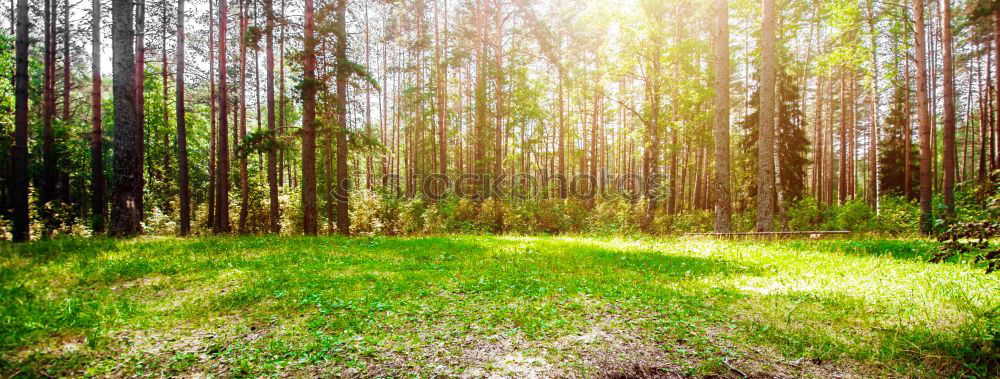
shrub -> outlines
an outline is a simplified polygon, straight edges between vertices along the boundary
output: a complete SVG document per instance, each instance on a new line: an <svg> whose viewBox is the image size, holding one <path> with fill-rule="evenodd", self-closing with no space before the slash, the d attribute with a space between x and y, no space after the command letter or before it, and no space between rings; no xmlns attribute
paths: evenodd
<svg viewBox="0 0 1000 379"><path fill-rule="evenodd" d="M491 197L481 204L477 219L477 225L481 230L493 233L503 233L506 225L507 210L503 200Z"/></svg>
<svg viewBox="0 0 1000 379"><path fill-rule="evenodd" d="M881 198L879 210L873 230L878 232L885 233L892 235L906 235L919 233L919 207L915 204L904 197L900 196L889 196Z"/></svg>
<svg viewBox="0 0 1000 379"><path fill-rule="evenodd" d="M509 211L507 215L507 230L509 233L526 234L530 234L537 233L539 230L536 223L536 219L535 215L540 211L541 207L537 201L523 201L509 206Z"/></svg>
<svg viewBox="0 0 1000 379"><path fill-rule="evenodd" d="M586 223L590 210L588 206L581 200L573 198L568 198L563 202L562 211L565 216L564 228L561 232L569 232L578 233L584 231L586 227Z"/></svg>
<svg viewBox="0 0 1000 379"><path fill-rule="evenodd" d="M351 233L355 235L363 235L370 236L382 233L385 226L380 214L383 206L383 202L381 196L374 192L369 190L362 189L352 193L349 204L351 221Z"/></svg>
<svg viewBox="0 0 1000 379"><path fill-rule="evenodd" d="M403 201L399 209L399 215L398 232L404 234L415 234L420 232L424 229L423 222L423 215L426 207L424 201L418 197L410 200Z"/></svg>
<svg viewBox="0 0 1000 379"><path fill-rule="evenodd" d="M448 232L446 216L443 210L445 206L439 202L437 202L427 207L423 214L423 232L426 234L443 234Z"/></svg>
<svg viewBox="0 0 1000 379"><path fill-rule="evenodd" d="M534 212L535 225L538 230L545 233L554 234L565 232L567 222L566 215L563 211L565 204L563 201L556 199L546 199L541 201L536 212Z"/></svg>
<svg viewBox="0 0 1000 379"><path fill-rule="evenodd" d="M805 197L792 204L787 211L789 229L798 231L814 229L823 222L823 214L815 197Z"/></svg>
<svg viewBox="0 0 1000 379"><path fill-rule="evenodd" d="M672 232L677 233L702 233L711 232L714 227L714 212L707 210L692 210L676 215L673 219L672 228Z"/></svg>
<svg viewBox="0 0 1000 379"><path fill-rule="evenodd" d="M854 231L855 232L866 232L872 230L873 213L870 207L861 200L850 200L845 204L835 209L836 216L835 223L837 229Z"/></svg>
<svg viewBox="0 0 1000 379"><path fill-rule="evenodd" d="M637 205L625 199L620 197L614 197L610 198L605 198L597 202L587 219L587 228L590 232L610 234L615 233L628 234L638 231L639 225L635 216L637 212Z"/></svg>

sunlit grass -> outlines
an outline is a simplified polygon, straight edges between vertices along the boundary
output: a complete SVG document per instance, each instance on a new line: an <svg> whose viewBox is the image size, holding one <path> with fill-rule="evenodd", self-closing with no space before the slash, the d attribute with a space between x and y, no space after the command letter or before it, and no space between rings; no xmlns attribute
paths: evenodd
<svg viewBox="0 0 1000 379"><path fill-rule="evenodd" d="M436 238L289 238L267 237L113 240L61 240L25 245L0 244L0 328L0 373L92 374L103 375L220 373L230 375L337 373L455 375L588 375L640 366L687 374L725 374L730 366L753 372L821 376L847 372L862 375L997 374L1000 278L966 262L926 264L934 244L920 240L730 241L700 239L457 236Z"/></svg>

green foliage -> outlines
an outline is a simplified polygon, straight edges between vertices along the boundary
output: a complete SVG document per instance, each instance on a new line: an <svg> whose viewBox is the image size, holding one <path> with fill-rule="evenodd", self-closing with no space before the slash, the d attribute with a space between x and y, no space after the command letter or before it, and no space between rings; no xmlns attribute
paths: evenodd
<svg viewBox="0 0 1000 379"><path fill-rule="evenodd" d="M895 236L902 235L917 235L919 232L919 209L918 205L904 197L900 196L886 196L881 199L879 213L876 218L876 230L882 233Z"/></svg>
<svg viewBox="0 0 1000 379"><path fill-rule="evenodd" d="M796 64L787 49L782 46L780 50L779 65L777 72L777 107L776 122L774 126L774 137L777 142L775 152L778 156L780 165L780 180L781 190L786 202L793 202L803 197L805 170L810 161L807 157L810 143L804 131L805 122L801 104L798 74L794 69ZM751 180L742 181L741 190L750 195L743 200L749 201L757 196L756 180L757 164L757 145L759 129L759 90L754 90L751 99L751 105L755 109L739 124L747 133L739 143L740 153L736 154L739 165Z"/></svg>
<svg viewBox="0 0 1000 379"><path fill-rule="evenodd" d="M978 220L955 222L948 226L947 230L938 236L938 240L943 243L940 252L931 259L932 262L943 262L954 257L969 257L976 263L982 263L987 266L986 273L1000 271L1000 249L995 242L1000 235L1000 195L1000 185L994 187L980 189L979 195L984 198L980 203L983 210Z"/></svg>
<svg viewBox="0 0 1000 379"><path fill-rule="evenodd" d="M821 224L823 219L823 213L821 208L815 197L809 196L798 200L790 204L787 211L788 225L790 229L800 231L815 230L817 226Z"/></svg>
<svg viewBox="0 0 1000 379"><path fill-rule="evenodd" d="M918 167L919 158L917 154L917 144L910 143L910 152L906 152L907 124L908 120L905 114L906 92L904 88L898 86L895 90L892 106L886 125L882 139L879 144L879 190L881 194L898 195L904 195L909 198L915 198L919 192ZM911 193L905 193L906 154L910 156L910 173Z"/></svg>

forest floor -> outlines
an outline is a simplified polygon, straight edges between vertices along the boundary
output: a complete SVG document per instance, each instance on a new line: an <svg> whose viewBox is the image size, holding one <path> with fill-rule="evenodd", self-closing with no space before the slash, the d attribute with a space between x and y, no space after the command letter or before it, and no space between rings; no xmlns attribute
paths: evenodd
<svg viewBox="0 0 1000 379"><path fill-rule="evenodd" d="M703 376L744 377L997 376L1000 358L1000 276L968 263L927 264L936 244L922 240L841 239L822 241L725 241L697 238L484 237L454 236L417 238L304 238L270 237L146 238L130 241L66 239L24 245L0 244L0 376L263 376L664 377Z"/></svg>

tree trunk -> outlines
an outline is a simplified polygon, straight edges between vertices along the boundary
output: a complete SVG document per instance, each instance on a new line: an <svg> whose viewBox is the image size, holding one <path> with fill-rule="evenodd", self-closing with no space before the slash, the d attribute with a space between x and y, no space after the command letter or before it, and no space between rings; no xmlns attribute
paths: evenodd
<svg viewBox="0 0 1000 379"><path fill-rule="evenodd" d="M996 130L997 124L1000 124L1000 71L997 71L993 95L995 103L993 103L995 113L991 113L991 121L988 126L989 132L989 138L983 140L983 144L988 144L987 151L989 155L989 169L986 176L987 181L992 180L990 172L997 167L996 157L997 159L996 148L997 139ZM997 69L1000 69L1000 28L1000 6L994 10L994 20L995 22L994 33L993 63Z"/></svg>
<svg viewBox="0 0 1000 379"><path fill-rule="evenodd" d="M100 40L101 17L100 0L93 0L92 11L92 68L91 111L91 182L92 218L91 225L95 234L102 234L105 230L105 220L107 219L103 153L102 109L102 82L100 66L101 57Z"/></svg>
<svg viewBox="0 0 1000 379"><path fill-rule="evenodd" d="M29 182L28 159L28 137L29 121L28 117L29 85L28 57L29 45L29 31L28 0L17 0L17 19L15 47L15 75L14 79L15 101L15 123L12 173L13 177L13 212L12 239L16 242L24 242L30 239L29 223Z"/></svg>
<svg viewBox="0 0 1000 379"><path fill-rule="evenodd" d="M823 178L824 168L825 146L823 130L823 91L824 77L817 75L817 82L816 100L817 104L816 117L814 128L813 179L813 189L818 204L822 203L823 195Z"/></svg>
<svg viewBox="0 0 1000 379"><path fill-rule="evenodd" d="M758 232L770 232L774 230L774 208L773 199L770 195L774 190L774 131L775 119L774 115L775 101L775 73L776 69L775 52L775 7L774 0L763 0L762 58L762 66L760 88L760 126L758 142L757 213L756 228Z"/></svg>
<svg viewBox="0 0 1000 379"><path fill-rule="evenodd" d="M210 109L209 165L208 169L209 173L208 204L207 223L211 228L215 229L216 166L216 146L217 124L215 69L215 38L214 27L215 23L214 14L214 0L209 0L209 10L207 19L209 23L209 54L208 58L210 67L208 72L210 93L209 99Z"/></svg>
<svg viewBox="0 0 1000 379"><path fill-rule="evenodd" d="M504 75L503 24L503 14L500 1L498 1L494 10L494 15L496 38L495 62L496 66L495 100L496 104L495 147L494 176L497 181L503 174L503 166L502 164L504 159L502 138L504 129L504 91L505 79Z"/></svg>
<svg viewBox="0 0 1000 379"><path fill-rule="evenodd" d="M279 52L278 107L278 128L282 134L285 130L285 53L284 49L285 41L285 28L286 24L285 15L285 0L281 0L280 15L281 19L279 41ZM281 165L286 165L284 149L282 149L280 158ZM279 183L283 183L286 181L282 178L284 170L279 170ZM290 158L287 164L289 170L291 170ZM291 180L291 175L288 175L288 179Z"/></svg>
<svg viewBox="0 0 1000 379"><path fill-rule="evenodd" d="M136 101L137 92L135 78L135 60L133 56L133 43L135 43L135 34L133 30L133 2L128 0L113 0L112 5L113 72L114 114L114 157L112 190L111 235L125 237L138 235L141 231L142 164L142 124L137 120Z"/></svg>
<svg viewBox="0 0 1000 379"><path fill-rule="evenodd" d="M134 84L131 88L135 91L134 100L135 122L139 124L137 126L138 140L139 142L137 159L140 167L140 174L136 178L139 184L138 198L136 200L140 221L144 219L144 187L145 179L141 172L142 165L145 164L145 144L147 143L145 133L144 85L145 77L145 43L144 39L145 35L145 0L138 0L135 4L135 45Z"/></svg>
<svg viewBox="0 0 1000 379"><path fill-rule="evenodd" d="M304 15L304 45L303 68L304 81L303 85L302 136L302 187L301 191L303 214L303 227L305 235L316 235L318 231L317 226L316 185L316 158L315 154L316 134L315 116L316 88L318 83L315 77L315 69L316 61L313 16L313 0L305 0Z"/></svg>
<svg viewBox="0 0 1000 379"><path fill-rule="evenodd" d="M990 119L990 115L988 111L989 96L992 91L990 87L991 79L992 52L991 48L993 44L991 40L987 40L986 47L986 55L987 59L984 86L981 90L980 96L982 100L980 105L982 114L980 129L980 145L979 154L978 179L980 186L985 186L989 180L987 167L988 163L986 160L987 156L987 144L989 141ZM1000 21L1000 14L995 13L994 18Z"/></svg>
<svg viewBox="0 0 1000 379"><path fill-rule="evenodd" d="M880 206L878 183L878 162L879 120L878 110L880 105L880 98L878 81L879 79L879 64L877 50L878 46L877 41L879 31L876 27L876 16L874 8L874 4L875 0L869 0L867 4L868 6L868 13L871 54L873 71L872 75L871 94L870 117L871 119L869 145L869 181L868 186L870 191L869 204L878 214Z"/></svg>
<svg viewBox="0 0 1000 379"><path fill-rule="evenodd" d="M927 87L927 65L924 11L924 0L913 0L915 40L915 58L917 70L917 86L918 116L920 140L920 201L921 215L920 219L921 229L925 234L931 234L933 223L931 204L932 169L931 133L930 116Z"/></svg>
<svg viewBox="0 0 1000 379"><path fill-rule="evenodd" d="M185 90L185 54L184 7L184 0L177 0L177 53L176 63L177 67L176 78L176 110L178 166L179 170L180 222L180 234L184 236L190 233L190 200L188 160L184 96Z"/></svg>
<svg viewBox="0 0 1000 379"><path fill-rule="evenodd" d="M904 106L904 152L904 191L905 195L908 199L912 198L912 164L911 160L912 138L912 121L911 117L912 109L910 86L911 78L910 63L910 59L906 59L905 64L904 83L906 94ZM908 27L908 16L903 18Z"/></svg>
<svg viewBox="0 0 1000 379"><path fill-rule="evenodd" d="M43 173L40 185L40 199L43 206L42 210L46 224L51 223L50 215L44 205L56 199L58 172L54 147L53 120L55 112L55 87L54 83L55 67L55 27L54 23L55 15L55 0L43 0L44 47L43 96L42 115L43 119L42 144ZM51 226L46 225L46 230Z"/></svg>
<svg viewBox="0 0 1000 379"><path fill-rule="evenodd" d="M438 103L439 137L439 173L443 176L447 175L448 134L449 126L448 99L448 65L447 61L448 37L448 15L447 0L445 0L444 21L444 42L438 34L438 23L435 19L435 38L437 47L436 52L436 64L439 72L438 76L438 81L439 99ZM446 62L442 63L440 57L443 53ZM437 17L437 3L438 0L435 3L435 17Z"/></svg>
<svg viewBox="0 0 1000 379"><path fill-rule="evenodd" d="M229 134L229 104L227 72L227 47L228 7L227 0L219 0L219 49L218 53L219 69L219 112L217 132L218 134L216 150L216 184L215 188L216 194L215 233L222 234L229 233L231 229L229 214L230 159L228 142Z"/></svg>
<svg viewBox="0 0 1000 379"><path fill-rule="evenodd" d="M337 7L337 40L336 51L338 64L336 81L337 89L337 118L340 125L336 134L337 144L337 184L336 188L337 226L339 233L346 236L350 234L350 223L348 203L350 188L350 181L347 160L348 156L347 133L347 88L350 68L347 64L347 51L346 10L348 0L338 0Z"/></svg>
<svg viewBox="0 0 1000 379"><path fill-rule="evenodd" d="M956 133L955 126L956 122L955 107L953 57L953 45L951 25L951 0L940 0L943 14L942 27L943 69L943 80L944 84L943 95L944 106L943 147L943 180L944 200L947 207L948 216L954 216L955 210L954 191L956 171L955 153L956 149Z"/></svg>
<svg viewBox="0 0 1000 379"><path fill-rule="evenodd" d="M71 63L70 56L70 46L71 42L70 27L70 12L71 10L69 0L64 0L63 17L63 67L63 102L62 119L65 123L70 121L70 98L71 82L70 67Z"/></svg>
<svg viewBox="0 0 1000 379"><path fill-rule="evenodd" d="M239 36L240 50L240 62L239 71L240 79L239 112L238 139L234 141L234 148L240 146L246 136L246 61L246 47L245 38L248 28L248 19L245 7L247 0L240 0L239 16L240 18L240 32ZM240 192L241 198L238 225L238 230L239 234L247 234L247 220L249 208L249 191L247 161L247 154L240 154L239 158Z"/></svg>
<svg viewBox="0 0 1000 379"><path fill-rule="evenodd" d="M847 151L849 146L846 131L848 126L849 114L849 108L847 102L847 95L846 91L847 85L844 69L842 67L840 82L840 131L839 140L840 144L839 155L838 196L838 205L843 205L846 201L848 190L848 175L847 164L848 160Z"/></svg>
<svg viewBox="0 0 1000 379"><path fill-rule="evenodd" d="M273 51L274 43L273 33L275 24L273 5L273 0L264 0L267 26L266 31L266 79L267 127L272 139L276 138L275 117L274 68L274 55ZM267 152L267 178L269 189L269 210L270 232L276 234L280 233L280 220L279 209L276 147L272 143Z"/></svg>
<svg viewBox="0 0 1000 379"><path fill-rule="evenodd" d="M716 102L714 127L715 163L715 195L715 232L720 233L727 233L732 232L730 189L730 147L729 124L730 113L729 106L730 101L729 38L729 28L728 17L729 9L727 0L715 0L716 24L714 44L715 64L715 90Z"/></svg>

